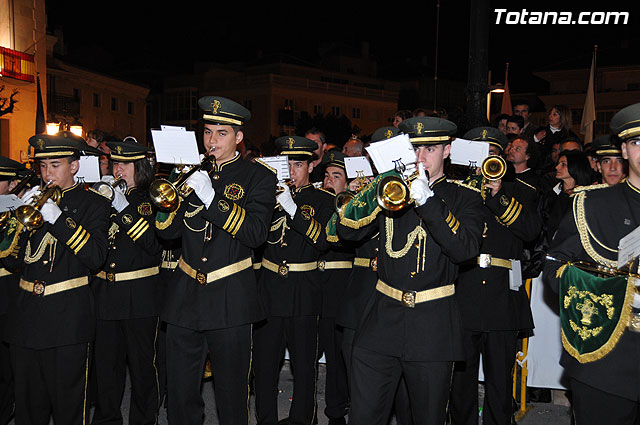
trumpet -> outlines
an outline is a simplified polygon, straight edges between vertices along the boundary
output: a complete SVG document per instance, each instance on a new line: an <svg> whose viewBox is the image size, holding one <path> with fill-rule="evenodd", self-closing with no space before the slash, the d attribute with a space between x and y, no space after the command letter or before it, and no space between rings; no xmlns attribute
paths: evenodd
<svg viewBox="0 0 640 425"><path fill-rule="evenodd" d="M13 189L8 192L8 195L17 195L27 186L31 179L35 176L36 172L31 169L29 171L20 181ZM4 212L0 213L0 229L4 229L6 226L10 217L11 213L9 210Z"/></svg>
<svg viewBox="0 0 640 425"><path fill-rule="evenodd" d="M110 200L113 201L115 194L114 190L117 188L126 193L127 188L127 184L125 179L120 175L116 180L110 183L105 181L101 181L97 182L92 185L91 189Z"/></svg>
<svg viewBox="0 0 640 425"><path fill-rule="evenodd" d="M505 159L498 155L490 155L483 160L480 168L480 172L483 178L481 185L481 195L484 201L486 197L486 190L485 186L487 182L499 180L503 178L507 170L507 165Z"/></svg>
<svg viewBox="0 0 640 425"><path fill-rule="evenodd" d="M400 177L393 175L383 178L378 184L376 190L376 200L381 208L388 211L397 211L403 209L412 202L410 195L410 187L411 181L415 180L419 175L418 169L408 177ZM395 170L402 174L406 168L403 164L399 167ZM427 179L429 178L427 172Z"/></svg>
<svg viewBox="0 0 640 425"><path fill-rule="evenodd" d="M193 167L187 171L181 171L174 183L164 178L154 180L150 186L149 191L152 202L161 210L167 212L174 212L178 207L180 198L186 198L192 192L192 188L185 184L189 177L197 171L202 169L209 172L216 167L216 157L211 154L203 158L200 165ZM208 153L212 153L215 149L213 146Z"/></svg>
<svg viewBox="0 0 640 425"><path fill-rule="evenodd" d="M37 229L41 227L43 223L43 218L40 210L47 200L50 199L58 205L62 196L62 192L57 185L52 185L50 180L45 187L44 191L39 195L34 198L30 204L22 205L15 210L16 219L29 231Z"/></svg>
<svg viewBox="0 0 640 425"><path fill-rule="evenodd" d="M547 254L544 259L556 262L566 265L572 265L584 271L600 275L611 277L622 276L631 277L636 279L640 279L640 274L629 271L622 270L613 266L607 266L600 264L579 260L581 261L563 261ZM629 269L631 269L630 265Z"/></svg>

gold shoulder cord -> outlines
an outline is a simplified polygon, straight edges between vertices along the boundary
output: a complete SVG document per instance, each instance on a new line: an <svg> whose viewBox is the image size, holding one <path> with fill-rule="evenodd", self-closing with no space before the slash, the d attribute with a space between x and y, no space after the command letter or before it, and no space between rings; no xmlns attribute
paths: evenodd
<svg viewBox="0 0 640 425"><path fill-rule="evenodd" d="M590 257L597 262L611 268L617 268L617 260L611 260L598 254L593 247L591 243L590 238L594 240L602 247L610 252L617 253L617 251L606 246L599 241L591 231L588 225L585 214L585 209L584 205L586 196L586 192L582 191L576 195L573 204L574 220L579 233L580 239L583 247Z"/></svg>
<svg viewBox="0 0 640 425"><path fill-rule="evenodd" d="M427 235L426 230L422 228L420 224L411 232L407 236L407 241L404 247L398 251L393 250L392 246L394 230L393 229L393 221L394 220L387 216L385 218L385 235L386 233L385 250L390 257L395 259L403 257L407 254L408 250L412 247L416 238L420 242L415 246L418 250L416 269L416 272L424 271L424 268L426 256L426 243ZM422 259L422 266L420 269L420 259Z"/></svg>
<svg viewBox="0 0 640 425"><path fill-rule="evenodd" d="M56 244L57 240L54 236L47 232L41 241L34 255L31 255L31 246L30 241L27 242L24 260L26 264L31 264L36 262L40 260L44 254L46 248L52 245ZM54 251L55 247L54 245Z"/></svg>
<svg viewBox="0 0 640 425"><path fill-rule="evenodd" d="M270 244L275 244L282 243L284 239L286 229L288 228L286 224L286 216L282 216L274 222L272 224L270 228L269 232L272 232L277 230L281 228L282 229L281 234L279 239L273 242L268 240L266 241Z"/></svg>

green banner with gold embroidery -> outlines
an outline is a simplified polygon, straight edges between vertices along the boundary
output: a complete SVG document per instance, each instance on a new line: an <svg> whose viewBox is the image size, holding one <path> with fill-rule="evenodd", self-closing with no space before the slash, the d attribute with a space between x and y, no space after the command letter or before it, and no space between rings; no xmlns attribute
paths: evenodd
<svg viewBox="0 0 640 425"><path fill-rule="evenodd" d="M560 269L560 317L562 332L562 342L566 351L580 362L585 363L597 360L608 354L615 346L625 330L630 318L632 300L635 287L631 278L620 276L605 278L598 277L570 264Z"/></svg>
<svg viewBox="0 0 640 425"><path fill-rule="evenodd" d="M378 183L385 177L393 175L400 177L401 175L397 172L392 170L379 175L363 189L358 193L354 197L340 212L340 220L343 225L357 229L366 225L373 221L381 210L376 198L376 194Z"/></svg>
<svg viewBox="0 0 640 425"><path fill-rule="evenodd" d="M24 227L13 215L8 220L3 236L2 240L0 242L0 258L6 257L12 253L16 247L19 239L19 236L22 231Z"/></svg>

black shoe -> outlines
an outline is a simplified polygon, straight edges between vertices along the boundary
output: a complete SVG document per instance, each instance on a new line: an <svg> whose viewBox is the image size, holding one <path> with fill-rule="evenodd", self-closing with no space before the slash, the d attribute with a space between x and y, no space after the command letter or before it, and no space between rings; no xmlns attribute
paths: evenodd
<svg viewBox="0 0 640 425"><path fill-rule="evenodd" d="M328 425L347 425L346 419L343 417L341 418L333 419L329 419Z"/></svg>
<svg viewBox="0 0 640 425"><path fill-rule="evenodd" d="M285 418L284 418L278 421L278 425L289 425L289 418L287 417Z"/></svg>
<svg viewBox="0 0 640 425"><path fill-rule="evenodd" d="M544 388L539 388L527 387L527 399L529 402L546 403L551 403L551 390Z"/></svg>

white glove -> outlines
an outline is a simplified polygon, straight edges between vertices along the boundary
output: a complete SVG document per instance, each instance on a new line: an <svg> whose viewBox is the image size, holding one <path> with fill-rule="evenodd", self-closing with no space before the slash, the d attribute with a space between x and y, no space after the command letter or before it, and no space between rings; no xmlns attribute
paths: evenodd
<svg viewBox="0 0 640 425"><path fill-rule="evenodd" d="M415 200L416 206L422 206L434 193L430 187L428 179L427 179L423 164L419 162L418 167L419 176L411 182L410 193L410 197Z"/></svg>
<svg viewBox="0 0 640 425"><path fill-rule="evenodd" d="M62 212L58 205L50 199L47 199L46 203L41 207L40 211L44 220L52 224L54 224L58 218L62 213Z"/></svg>
<svg viewBox="0 0 640 425"><path fill-rule="evenodd" d="M40 194L40 189L38 185L36 185L30 189L25 192L21 198L21 199L24 204L30 204L34 198Z"/></svg>
<svg viewBox="0 0 640 425"><path fill-rule="evenodd" d="M112 184L115 182L115 179L113 175L105 175L101 177L101 181L104 182L105 182L111 185Z"/></svg>
<svg viewBox="0 0 640 425"><path fill-rule="evenodd" d="M215 191L212 186L210 176L204 171L200 170L195 172L189 177L185 183L192 188L198 197L203 203L207 209L208 209L213 200L215 195Z"/></svg>
<svg viewBox="0 0 640 425"><path fill-rule="evenodd" d="M122 190L118 188L113 189L114 193L114 197L112 201L112 205L114 209L116 209L119 213L123 211L129 204L128 199L127 201L126 196L122 191Z"/></svg>
<svg viewBox="0 0 640 425"><path fill-rule="evenodd" d="M294 216L297 209L297 206L293 200L289 187L285 184L279 181L278 186L285 190L275 198L280 205L289 215L293 219Z"/></svg>

